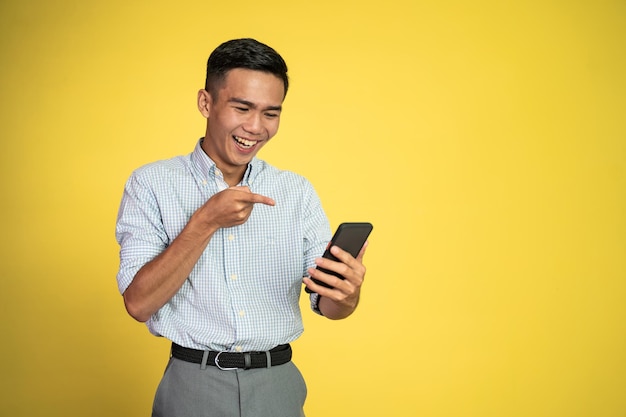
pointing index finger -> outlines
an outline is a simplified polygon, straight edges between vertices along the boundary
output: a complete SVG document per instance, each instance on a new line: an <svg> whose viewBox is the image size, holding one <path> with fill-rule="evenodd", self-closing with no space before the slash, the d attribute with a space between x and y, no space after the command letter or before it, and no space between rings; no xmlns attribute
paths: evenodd
<svg viewBox="0 0 626 417"><path fill-rule="evenodd" d="M275 201L269 197L261 195L261 194L250 193L249 198L250 196L249 201L256 204L257 203L265 204L266 205L273 206L275 205Z"/></svg>
<svg viewBox="0 0 626 417"><path fill-rule="evenodd" d="M248 186L233 186L228 189L234 190L241 191L245 193L245 197L243 199L254 204L259 203L267 205L274 206L275 205L275 201L269 197L254 193L251 192Z"/></svg>

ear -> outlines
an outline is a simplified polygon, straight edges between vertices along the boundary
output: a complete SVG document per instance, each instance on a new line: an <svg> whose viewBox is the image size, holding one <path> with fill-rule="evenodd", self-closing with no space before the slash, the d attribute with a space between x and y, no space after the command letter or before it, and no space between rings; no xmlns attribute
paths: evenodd
<svg viewBox="0 0 626 417"><path fill-rule="evenodd" d="M197 103L199 111L204 117L208 119L210 113L210 109L212 104L212 98L209 92L201 88L198 93Z"/></svg>

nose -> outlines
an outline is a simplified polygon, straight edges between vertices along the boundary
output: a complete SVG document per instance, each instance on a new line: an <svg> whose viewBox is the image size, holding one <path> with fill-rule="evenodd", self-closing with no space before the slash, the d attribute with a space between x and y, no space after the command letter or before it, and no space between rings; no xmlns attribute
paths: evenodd
<svg viewBox="0 0 626 417"><path fill-rule="evenodd" d="M256 112L252 112L246 120L243 126L244 130L249 133L256 135L261 134L263 130L262 114Z"/></svg>

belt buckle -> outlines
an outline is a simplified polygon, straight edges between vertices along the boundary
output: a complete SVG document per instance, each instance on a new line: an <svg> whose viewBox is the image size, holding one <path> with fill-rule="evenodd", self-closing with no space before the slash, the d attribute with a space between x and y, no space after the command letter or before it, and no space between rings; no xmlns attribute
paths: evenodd
<svg viewBox="0 0 626 417"><path fill-rule="evenodd" d="M219 352L218 352L214 360L215 366L219 369L223 371L227 371L239 369L236 367L224 367L220 366L219 361L219 356L223 353L225 352L221 351Z"/></svg>

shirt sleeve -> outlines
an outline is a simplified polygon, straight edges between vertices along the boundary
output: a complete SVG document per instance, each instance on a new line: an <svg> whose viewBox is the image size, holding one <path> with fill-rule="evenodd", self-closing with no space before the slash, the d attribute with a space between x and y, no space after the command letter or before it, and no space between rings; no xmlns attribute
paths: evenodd
<svg viewBox="0 0 626 417"><path fill-rule="evenodd" d="M157 200L148 182L139 172L134 172L127 182L124 191L118 214L116 228L116 239L120 246L120 266L117 277L119 291L123 294L132 281L137 272L148 262L152 260L166 248L169 242L162 220Z"/></svg>
<svg viewBox="0 0 626 417"><path fill-rule="evenodd" d="M315 258L322 255L331 237L330 227L328 219L324 211L320 199L310 183L309 198L306 199L304 227L305 242L304 267L304 275L307 275L307 268L315 266ZM318 305L320 296L316 293L309 294L311 309L317 314L322 315Z"/></svg>

